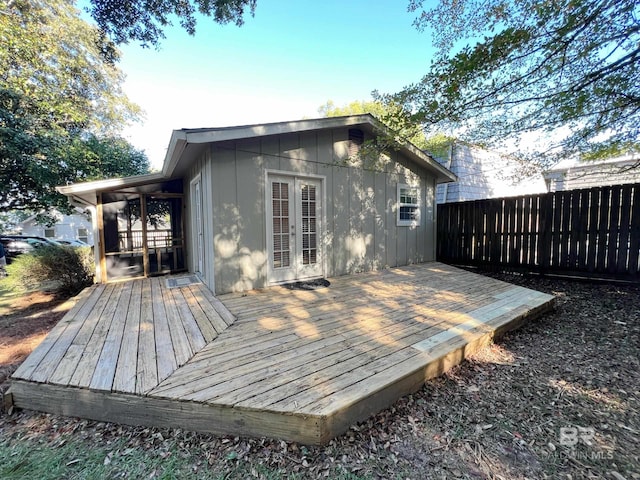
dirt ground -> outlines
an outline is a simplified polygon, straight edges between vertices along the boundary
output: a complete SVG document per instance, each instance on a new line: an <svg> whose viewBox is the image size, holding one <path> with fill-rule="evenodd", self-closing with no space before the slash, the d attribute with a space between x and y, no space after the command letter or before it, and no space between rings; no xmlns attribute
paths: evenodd
<svg viewBox="0 0 640 480"><path fill-rule="evenodd" d="M108 449L103 465L113 467L117 460L139 453L143 461L161 459L142 473L148 478L174 478L168 469L167 458L179 458L188 466L177 478L272 478L525 479L559 478L574 479L640 479L640 287L548 278L493 274L500 279L556 295L556 310L508 335L449 372L427 383L418 393L400 399L396 404L355 427L325 447L309 447L277 440L214 436L181 431L122 426L21 411L0 415L0 445L13 450L21 442L38 442L39 448L59 448L60 443L85 445L89 449ZM16 303L14 310L0 320L0 373L7 376L63 313L64 308L50 309L56 303L49 297L35 295ZM136 478L122 465L118 477Z"/></svg>
<svg viewBox="0 0 640 480"><path fill-rule="evenodd" d="M20 364L43 339L51 329L64 315L68 309L63 300L56 297L53 293L43 292L32 292L22 295L6 295L0 305L0 393L4 393L8 387L6 380Z"/></svg>

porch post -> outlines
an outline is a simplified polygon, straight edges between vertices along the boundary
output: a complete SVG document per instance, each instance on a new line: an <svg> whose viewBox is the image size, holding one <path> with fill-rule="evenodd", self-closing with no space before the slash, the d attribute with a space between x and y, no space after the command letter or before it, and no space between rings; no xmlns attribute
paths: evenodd
<svg viewBox="0 0 640 480"><path fill-rule="evenodd" d="M107 282L106 260L104 230L103 208L102 193L97 193L97 202L95 214L99 235L97 236L98 241L98 245L94 245L94 256L97 252L99 269L98 270L99 280L102 284ZM96 237L94 233L94 240Z"/></svg>
<svg viewBox="0 0 640 480"><path fill-rule="evenodd" d="M147 206L146 201L148 196L144 194L140 194L141 223L142 227L143 266L144 270L144 276L148 278L150 269L149 266L148 250L147 237Z"/></svg>

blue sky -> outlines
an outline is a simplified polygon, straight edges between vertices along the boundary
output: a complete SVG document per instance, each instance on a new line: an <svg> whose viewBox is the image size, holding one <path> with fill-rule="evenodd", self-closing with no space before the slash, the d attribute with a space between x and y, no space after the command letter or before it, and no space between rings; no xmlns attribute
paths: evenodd
<svg viewBox="0 0 640 480"><path fill-rule="evenodd" d="M126 129L124 134L137 148L145 149L153 167L160 168L172 129L226 126L317 117L317 109L330 99L337 105L369 99L372 91L394 92L419 79L427 71L433 52L430 34L418 32L412 25L415 14L407 12L408 1L378 0L310 1L258 0L255 17L248 16L240 29L234 25L221 26L206 18L199 18L196 36L189 36L178 25L168 29L159 50L144 49L135 44L123 46L120 67L127 77L124 87L130 99L140 105L147 114L144 122Z"/></svg>

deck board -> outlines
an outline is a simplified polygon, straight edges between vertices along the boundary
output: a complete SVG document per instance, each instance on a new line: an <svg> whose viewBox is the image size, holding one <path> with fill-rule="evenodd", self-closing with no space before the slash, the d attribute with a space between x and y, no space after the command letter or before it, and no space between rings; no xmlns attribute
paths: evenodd
<svg viewBox="0 0 640 480"><path fill-rule="evenodd" d="M76 303L65 316L51 331L17 369L14 375L26 379L30 379L34 371L40 364L51 348L57 341L81 309L90 307L92 297L96 299L99 297L98 286L94 286L84 290L78 295Z"/></svg>
<svg viewBox="0 0 640 480"><path fill-rule="evenodd" d="M90 385L90 389L110 391L113 385L118 359L121 349L126 322L126 313L129 307L132 291L133 284L128 282L123 284L109 331L95 369Z"/></svg>
<svg viewBox="0 0 640 480"><path fill-rule="evenodd" d="M182 293L179 289L172 289L170 293L172 295L177 306L177 310L189 344L191 353L189 358L203 348L207 343L197 322L192 312L188 303Z"/></svg>
<svg viewBox="0 0 640 480"><path fill-rule="evenodd" d="M174 296L169 293L164 297L168 315L171 320L169 323L171 335L171 339L176 360L178 366L184 365L193 355L194 353L181 320Z"/></svg>
<svg viewBox="0 0 640 480"><path fill-rule="evenodd" d="M170 330L170 324L163 298L165 294L161 287L162 282L157 277L151 280L153 304L153 316L155 345L157 360L157 369L158 381L162 381L173 373L176 369L178 365L172 342Z"/></svg>
<svg viewBox="0 0 640 480"><path fill-rule="evenodd" d="M185 300L201 332L206 344L217 338L218 332L224 331L227 326L212 308L208 315L203 309L191 289L184 289L182 292ZM220 321L216 322L219 327L219 331L215 326L213 318Z"/></svg>
<svg viewBox="0 0 640 480"><path fill-rule="evenodd" d="M158 384L157 369L157 364L153 310L152 287L152 280L143 283L142 288L142 297L140 311L140 324L138 344L138 356L136 376L136 393L143 394Z"/></svg>
<svg viewBox="0 0 640 480"><path fill-rule="evenodd" d="M347 429L351 424L384 407L460 361L499 334L552 307L551 296L434 262L330 279L331 287L312 291L299 291L276 287L216 297L200 283L169 288L163 279L155 278L89 288L81 295L80 300L13 376L18 385L12 395L16 405L130 423L165 425L234 434L267 435L308 443L322 443ZM91 416L90 401L111 407ZM77 399L66 391L73 386L85 390ZM47 408L42 391L54 392Z"/></svg>
<svg viewBox="0 0 640 480"><path fill-rule="evenodd" d="M127 311L122 314L126 316L123 336L119 354L116 365L112 390L116 392L131 393L135 393L136 388L138 349L140 325L140 314L142 295L142 282L131 282L131 296Z"/></svg>
<svg viewBox="0 0 640 480"><path fill-rule="evenodd" d="M84 341L88 341L98 320L100 314L106 305L113 289L113 286L106 286L102 289L96 289L97 299L94 305L87 301L87 308L80 308L74 321L70 322L43 359L31 376L30 379L37 382L47 382L58 367L62 361L68 350L71 345L86 346L77 342L78 335ZM71 366L66 370L72 375L65 379L65 383L69 383L76 369Z"/></svg>
<svg viewBox="0 0 640 480"><path fill-rule="evenodd" d="M89 387L94 374L101 354L107 339L120 298L123 287L122 283L115 285L107 302L99 317L94 320L95 324L90 338L86 345L85 350L79 364L82 367L76 369L68 385L83 387Z"/></svg>

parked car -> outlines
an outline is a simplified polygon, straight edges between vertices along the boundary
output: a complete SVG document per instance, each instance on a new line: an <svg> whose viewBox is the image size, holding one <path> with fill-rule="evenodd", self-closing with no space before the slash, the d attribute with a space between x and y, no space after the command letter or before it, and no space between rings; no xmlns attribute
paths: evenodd
<svg viewBox="0 0 640 480"><path fill-rule="evenodd" d="M80 240L75 239L71 240L67 240L60 239L56 240L59 244L60 244L73 247L88 247L90 246L86 243Z"/></svg>
<svg viewBox="0 0 640 480"><path fill-rule="evenodd" d="M31 252L36 248L40 248L46 246L59 245L61 244L53 240L42 237L35 236L13 235L1 235L0 240L4 246L7 262L8 264L19 255Z"/></svg>

